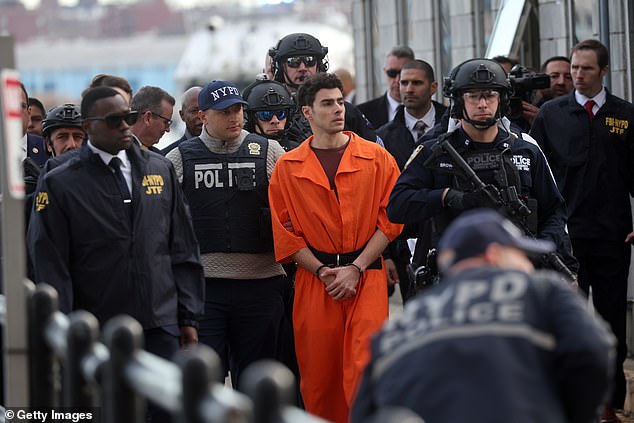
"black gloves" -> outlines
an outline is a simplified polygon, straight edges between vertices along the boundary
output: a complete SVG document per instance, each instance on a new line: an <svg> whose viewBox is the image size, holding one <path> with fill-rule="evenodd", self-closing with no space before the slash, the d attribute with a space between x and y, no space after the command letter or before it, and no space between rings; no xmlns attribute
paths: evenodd
<svg viewBox="0 0 634 423"><path fill-rule="evenodd" d="M23 172L25 184L25 190L26 194L33 193L36 189L37 184L39 176L41 171L39 167L31 158L27 157L23 162Z"/></svg>
<svg viewBox="0 0 634 423"><path fill-rule="evenodd" d="M464 192L456 189L450 188L446 194L444 201L446 206L455 210L466 210L483 207L490 207L489 203L481 192L478 191L474 192Z"/></svg>

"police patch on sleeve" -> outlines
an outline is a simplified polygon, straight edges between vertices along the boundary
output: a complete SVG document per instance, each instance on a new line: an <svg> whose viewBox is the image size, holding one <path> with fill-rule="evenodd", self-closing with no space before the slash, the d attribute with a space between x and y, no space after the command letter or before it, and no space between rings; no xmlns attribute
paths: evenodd
<svg viewBox="0 0 634 423"><path fill-rule="evenodd" d="M419 153L423 150L424 146L423 144L419 144L412 153L407 161L404 166L404 168L403 170L408 167L411 162L416 158Z"/></svg>
<svg viewBox="0 0 634 423"><path fill-rule="evenodd" d="M38 192L35 202L35 211L38 212L45 210L49 203L49 200L47 192Z"/></svg>

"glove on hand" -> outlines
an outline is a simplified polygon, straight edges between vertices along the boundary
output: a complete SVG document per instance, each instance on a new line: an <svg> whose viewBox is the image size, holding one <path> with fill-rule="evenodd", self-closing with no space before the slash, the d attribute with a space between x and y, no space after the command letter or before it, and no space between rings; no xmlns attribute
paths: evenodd
<svg viewBox="0 0 634 423"><path fill-rule="evenodd" d="M452 188L447 191L444 202L446 206L455 210L467 210L476 208L485 207L487 203L482 194L478 192L465 192Z"/></svg>

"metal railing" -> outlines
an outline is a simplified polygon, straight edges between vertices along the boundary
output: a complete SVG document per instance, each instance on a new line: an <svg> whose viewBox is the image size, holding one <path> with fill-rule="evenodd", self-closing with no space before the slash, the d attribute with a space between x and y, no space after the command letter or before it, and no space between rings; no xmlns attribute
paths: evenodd
<svg viewBox="0 0 634 423"><path fill-rule="evenodd" d="M143 329L137 321L128 316L119 316L107 321L101 334L96 317L86 311L77 311L66 316L58 310L56 290L45 284L39 284L27 299L29 359L29 391L30 407L100 407L102 420L106 423L140 423L146 420L146 400L150 400L171 414L175 423L210 423L214 422L243 423L316 423L324 421L292 405L295 389L294 375L282 364L271 360L254 363L246 369L241 379L242 393L224 385L224 375L219 357L211 348L202 345L178 351L173 363L143 350Z"/></svg>

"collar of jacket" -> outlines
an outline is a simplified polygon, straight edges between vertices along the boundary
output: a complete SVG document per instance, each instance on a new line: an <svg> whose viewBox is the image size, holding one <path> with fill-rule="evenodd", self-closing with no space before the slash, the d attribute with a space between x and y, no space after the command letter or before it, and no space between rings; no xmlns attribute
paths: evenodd
<svg viewBox="0 0 634 423"><path fill-rule="evenodd" d="M358 160L370 160L374 158L374 155L366 143L370 143L370 141L365 142L357 135L349 131L343 131L343 133L349 136L350 140L336 174L355 172L361 170L361 162ZM296 149L291 152L295 154L287 156L287 160L305 163L296 175L298 177L312 180L316 183L323 186L327 189L331 189L325 175L323 180L315 180L315 166L322 167L317 157L312 150L310 146L313 136L311 136L302 143ZM345 160L345 155L350 155L352 160Z"/></svg>

